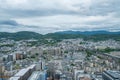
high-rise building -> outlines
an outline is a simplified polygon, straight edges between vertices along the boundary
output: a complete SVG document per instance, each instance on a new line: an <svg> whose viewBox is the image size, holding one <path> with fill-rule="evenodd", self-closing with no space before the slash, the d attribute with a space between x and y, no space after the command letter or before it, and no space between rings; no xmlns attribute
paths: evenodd
<svg viewBox="0 0 120 80"><path fill-rule="evenodd" d="M44 70L43 72L39 71L36 71L32 73L32 75L27 79L30 80L46 80L46 72Z"/></svg>
<svg viewBox="0 0 120 80"><path fill-rule="evenodd" d="M3 78L2 76L4 75L5 67L3 63L0 63L0 80L4 79Z"/></svg>
<svg viewBox="0 0 120 80"><path fill-rule="evenodd" d="M120 72L119 71L115 71L107 70L109 71L104 71L102 74L103 80L120 80Z"/></svg>
<svg viewBox="0 0 120 80"><path fill-rule="evenodd" d="M36 70L38 71L46 69L45 68L45 62L46 61L42 60L36 63Z"/></svg>
<svg viewBox="0 0 120 80"><path fill-rule="evenodd" d="M11 61L6 63L5 64L5 70L10 71L12 71L13 67L13 65Z"/></svg>
<svg viewBox="0 0 120 80"><path fill-rule="evenodd" d="M74 71L74 80L91 80L91 76L90 75L85 73L84 70L80 70L76 69Z"/></svg>
<svg viewBox="0 0 120 80"><path fill-rule="evenodd" d="M22 69L12 77L8 80L27 80L29 78L33 71L35 71L35 69L36 65L32 65L27 68Z"/></svg>
<svg viewBox="0 0 120 80"><path fill-rule="evenodd" d="M13 61L13 55L11 54L9 54L7 60L9 61Z"/></svg>

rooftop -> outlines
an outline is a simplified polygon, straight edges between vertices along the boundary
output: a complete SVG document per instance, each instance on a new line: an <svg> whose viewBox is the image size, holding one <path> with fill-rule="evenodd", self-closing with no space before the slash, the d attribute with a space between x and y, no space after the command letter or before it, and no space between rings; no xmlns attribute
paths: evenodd
<svg viewBox="0 0 120 80"><path fill-rule="evenodd" d="M21 78L19 77L12 77L8 80L19 80Z"/></svg>
<svg viewBox="0 0 120 80"><path fill-rule="evenodd" d="M15 73L16 78L18 76L22 76L27 72L28 72L29 69L21 69L16 75Z"/></svg>
<svg viewBox="0 0 120 80"><path fill-rule="evenodd" d="M115 71L109 70L105 72L108 73L111 77L118 78L120 79L120 71Z"/></svg>
<svg viewBox="0 0 120 80"><path fill-rule="evenodd" d="M39 78L40 74L40 73L41 72L37 71L35 72L30 76L28 80L37 80Z"/></svg>
<svg viewBox="0 0 120 80"><path fill-rule="evenodd" d="M45 73L46 72L36 71L34 72L33 72L31 76L30 76L28 80L38 80L40 77L40 75L44 75Z"/></svg>

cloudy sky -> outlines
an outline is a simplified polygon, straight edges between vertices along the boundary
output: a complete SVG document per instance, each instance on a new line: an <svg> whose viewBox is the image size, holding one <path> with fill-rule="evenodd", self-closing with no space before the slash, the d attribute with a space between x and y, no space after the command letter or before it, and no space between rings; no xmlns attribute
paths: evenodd
<svg viewBox="0 0 120 80"><path fill-rule="evenodd" d="M27 31L32 31L44 34L58 31L71 30L87 31L100 30L116 31L120 31L120 0L0 0L0 32L8 32Z"/></svg>

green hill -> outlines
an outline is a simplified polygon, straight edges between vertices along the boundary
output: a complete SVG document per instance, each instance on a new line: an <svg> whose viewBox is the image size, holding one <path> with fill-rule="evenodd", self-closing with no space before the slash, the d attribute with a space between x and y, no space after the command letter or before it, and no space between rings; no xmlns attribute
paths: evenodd
<svg viewBox="0 0 120 80"><path fill-rule="evenodd" d="M103 40L112 39L120 41L120 32L114 32L116 33L112 32L107 32L105 33L106 32L102 33L104 32L100 33L99 31L99 34L92 32L94 33L90 32L92 34L90 35L86 35L85 31L84 34L78 33L73 33L75 32L71 33L73 32L66 33L62 32L64 33L61 32L51 33L44 35L38 33L26 31L22 31L20 32L14 33L0 32L0 38L5 38L17 40L21 40L32 39L44 39L42 40L47 39L61 40L64 39L70 39L83 38L85 40L95 40L93 41Z"/></svg>

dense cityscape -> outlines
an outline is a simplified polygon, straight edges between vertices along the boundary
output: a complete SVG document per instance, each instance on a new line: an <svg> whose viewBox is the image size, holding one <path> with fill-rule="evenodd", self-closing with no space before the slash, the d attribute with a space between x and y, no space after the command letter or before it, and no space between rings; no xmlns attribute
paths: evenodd
<svg viewBox="0 0 120 80"><path fill-rule="evenodd" d="M120 0L0 0L0 80L120 80Z"/></svg>
<svg viewBox="0 0 120 80"><path fill-rule="evenodd" d="M76 39L64 39L61 41L54 44L49 44L54 42L54 40L52 39L47 39L45 40L49 43L44 44L40 44L38 40L33 39L25 40L20 40L18 41L2 38L0 40L0 76L1 80L120 80L120 42L111 39L103 41L96 41L98 42L87 40L89 41L86 41L80 38Z"/></svg>

